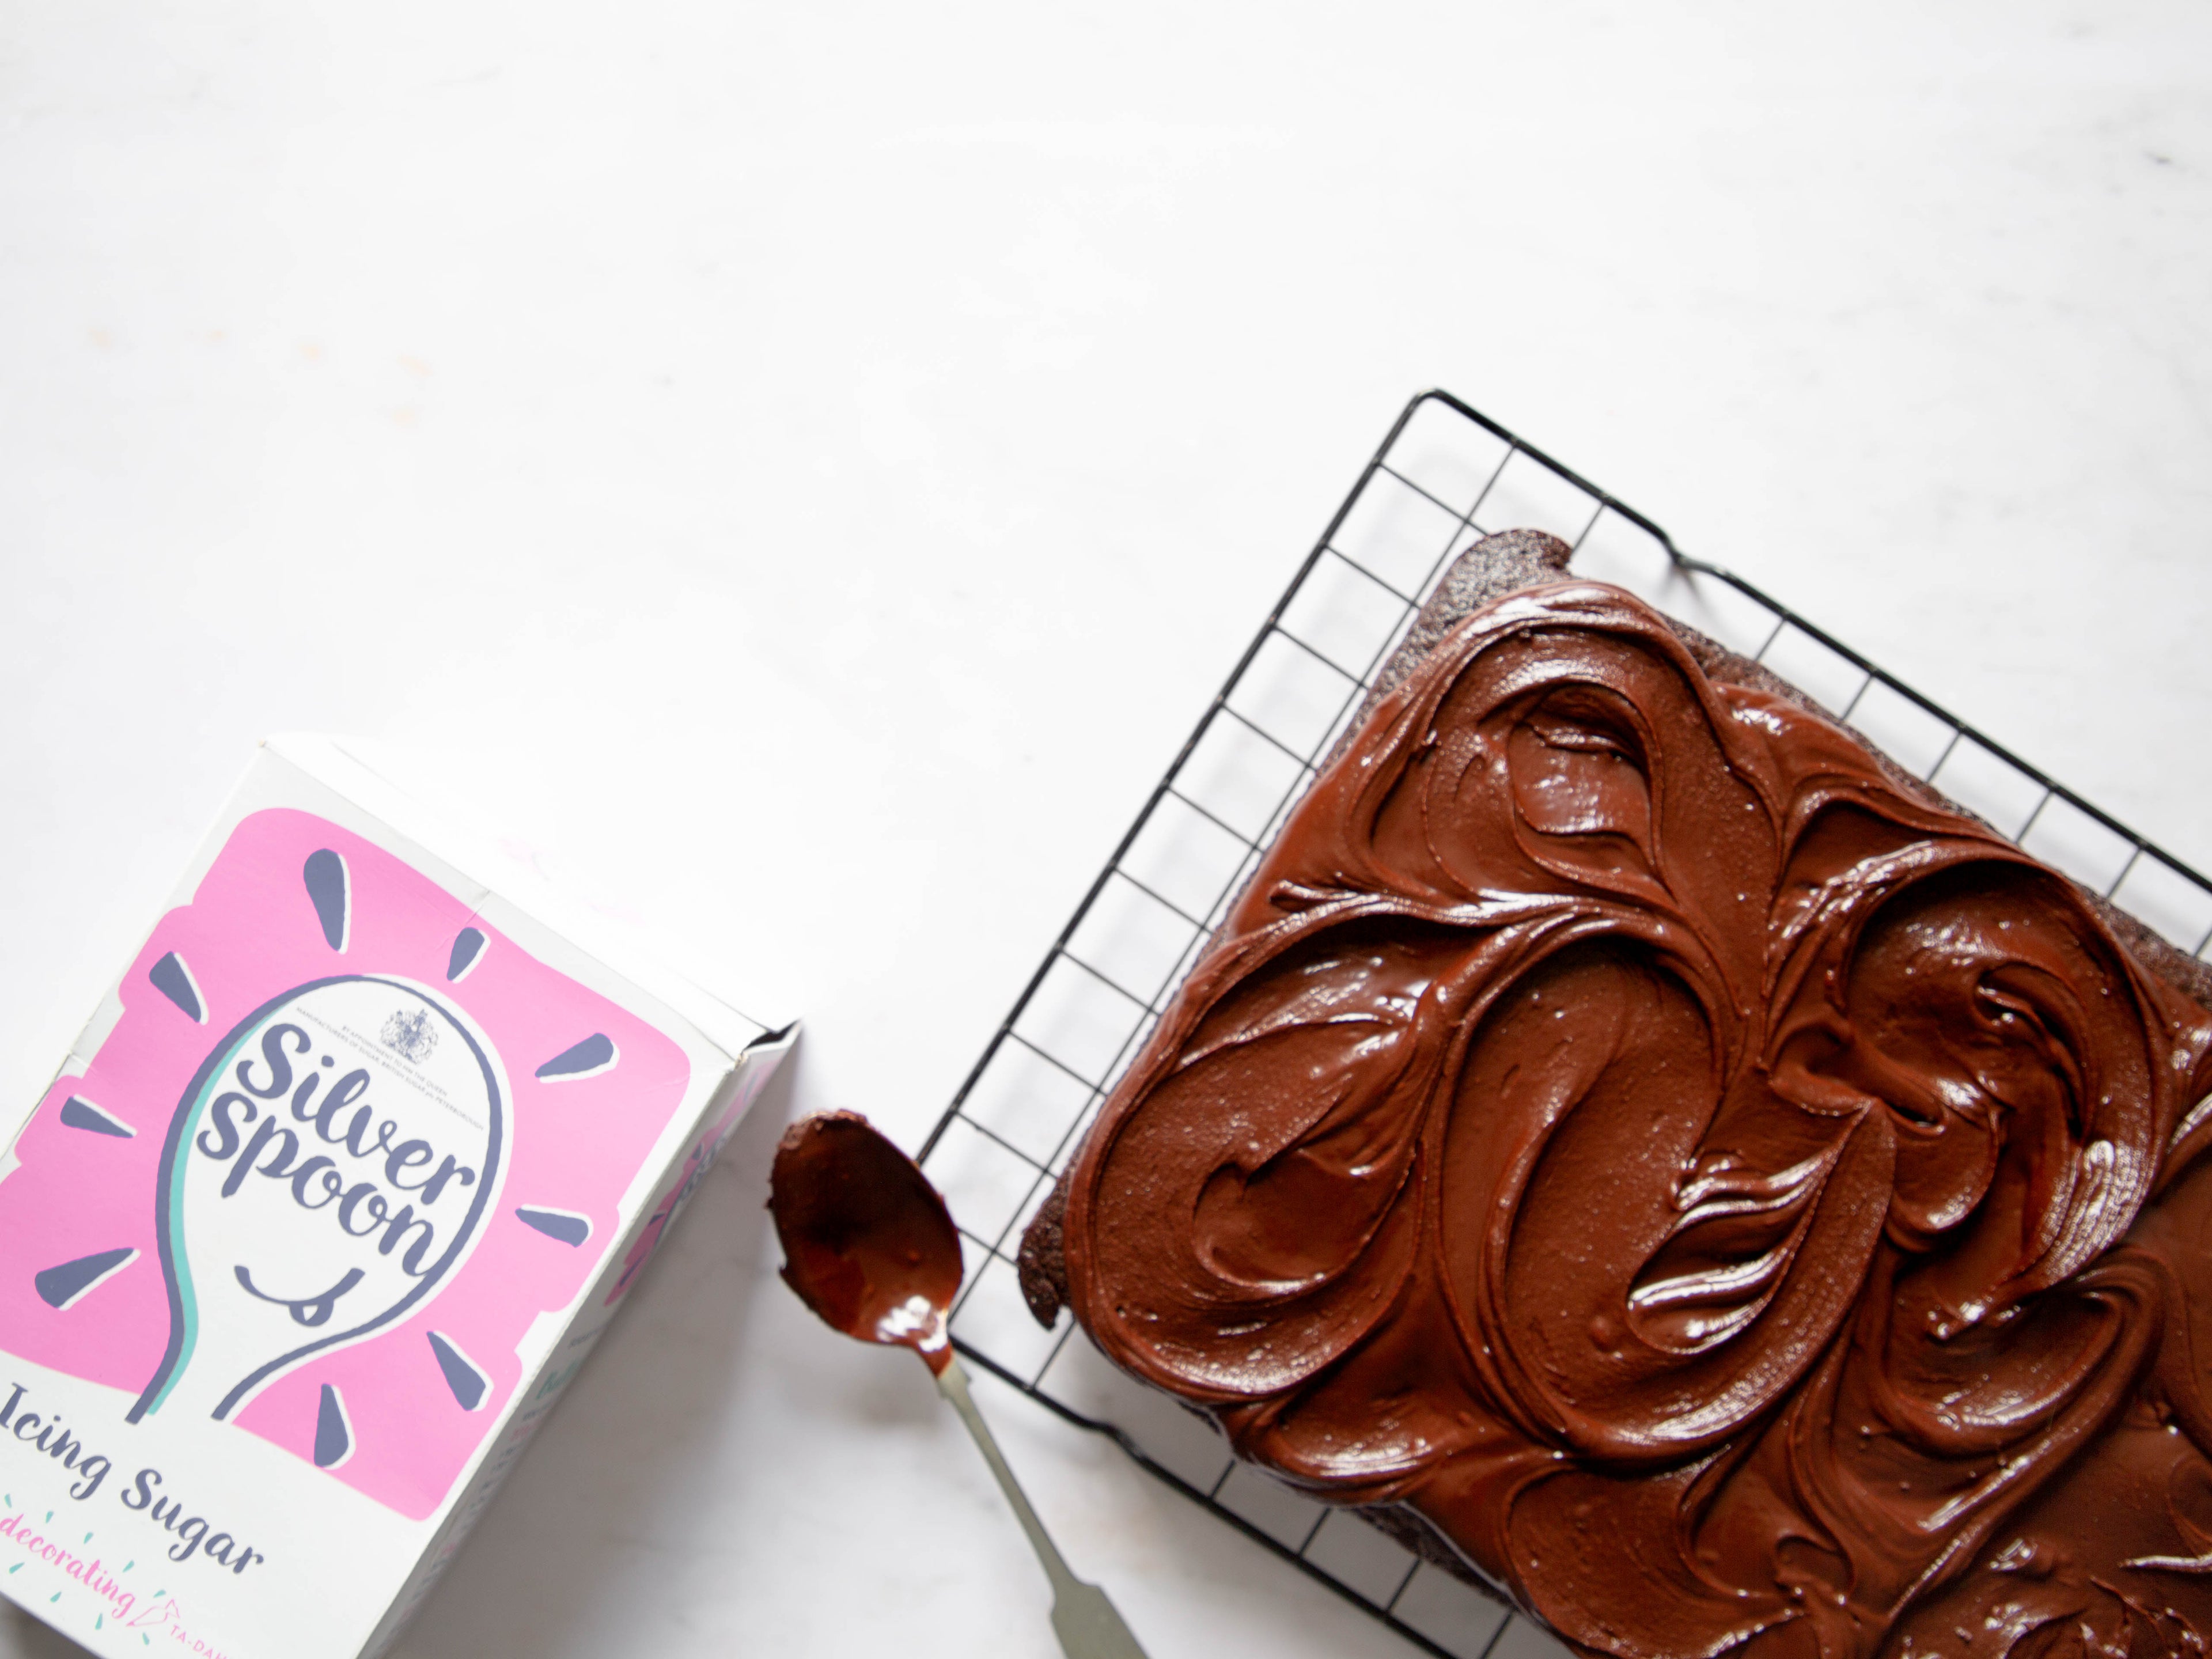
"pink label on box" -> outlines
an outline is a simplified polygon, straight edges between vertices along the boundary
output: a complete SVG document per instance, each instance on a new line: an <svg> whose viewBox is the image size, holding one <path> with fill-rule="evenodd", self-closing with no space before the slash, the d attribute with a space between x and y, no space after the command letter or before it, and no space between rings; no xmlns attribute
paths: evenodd
<svg viewBox="0 0 2212 1659"><path fill-rule="evenodd" d="M266 1438L410 1518L434 1513L524 1379L516 1348L537 1316L573 1302L620 1232L619 1202L683 1102L690 1066L674 1040L526 953L450 894L380 848L308 813L270 809L239 824L188 905L165 916L122 981L123 1015L82 1075L60 1078L16 1141L17 1167L0 1191L0 1349L127 1394L126 1421L204 1416Z"/></svg>

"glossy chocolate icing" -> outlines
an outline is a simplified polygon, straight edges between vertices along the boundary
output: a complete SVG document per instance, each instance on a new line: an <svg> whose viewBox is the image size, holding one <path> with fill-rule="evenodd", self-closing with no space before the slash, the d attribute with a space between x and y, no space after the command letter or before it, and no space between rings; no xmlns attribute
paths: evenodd
<svg viewBox="0 0 2212 1659"><path fill-rule="evenodd" d="M2212 1016L2140 966L2072 884L1894 773L1844 731L1774 695L1710 680L1664 620L1618 589L1571 582L1513 595L1463 621L1376 707L1310 791L1108 1103L1064 1184L1063 1273L1074 1313L1120 1365L1214 1414L1241 1453L1337 1502L1410 1505L1479 1572L1579 1646L1619 1656L2203 1652L2212 1627L2212 1174L2197 1155L2212 1134Z"/></svg>
<svg viewBox="0 0 2212 1659"><path fill-rule="evenodd" d="M942 1198L908 1157L858 1113L833 1112L800 1119L781 1138L772 1168L770 1206L786 1259L781 1275L797 1295L831 1328L860 1340L912 1347L936 1372L942 1373L952 1357L945 1317L963 1277L958 1237Z"/></svg>

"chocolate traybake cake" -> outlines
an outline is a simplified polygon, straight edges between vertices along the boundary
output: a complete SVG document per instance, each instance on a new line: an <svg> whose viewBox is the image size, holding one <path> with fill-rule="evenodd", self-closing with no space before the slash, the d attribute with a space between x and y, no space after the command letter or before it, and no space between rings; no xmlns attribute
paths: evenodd
<svg viewBox="0 0 2212 1659"><path fill-rule="evenodd" d="M1566 579L1565 544L1519 532L1479 543L1450 574L1127 1071L1022 1248L1023 1288L1042 1319L1066 1305L1115 1363L1218 1420L1240 1455L1389 1527L1589 1652L1625 1656L2204 1653L2212 1621L2212 975L1901 771L1770 675L1611 587Z"/></svg>

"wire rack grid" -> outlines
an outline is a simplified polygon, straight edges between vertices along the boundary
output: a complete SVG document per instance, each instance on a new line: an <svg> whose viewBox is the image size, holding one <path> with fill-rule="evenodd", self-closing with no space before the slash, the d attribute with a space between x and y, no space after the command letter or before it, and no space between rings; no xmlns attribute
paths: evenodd
<svg viewBox="0 0 2212 1659"><path fill-rule="evenodd" d="M1076 1425L1110 1436L1142 1467L1367 1611L1419 1649L1447 1659L1559 1659L1566 1651L1538 1626L1485 1598L1350 1513L1320 1504L1233 1457L1208 1422L1115 1370L1063 1312L1053 1330L1038 1328L1021 1298L1012 1260L1020 1237L1105 1098L1446 568L1473 540L1499 529L1542 528L1574 546L1574 574L1614 582L1776 672L1990 824L2201 959L2212 941L2212 882L1734 574L1680 553L1661 527L1449 394L1430 391L1408 404L1135 818L925 1144L921 1159L959 1224L969 1270L951 1328L963 1354Z"/></svg>

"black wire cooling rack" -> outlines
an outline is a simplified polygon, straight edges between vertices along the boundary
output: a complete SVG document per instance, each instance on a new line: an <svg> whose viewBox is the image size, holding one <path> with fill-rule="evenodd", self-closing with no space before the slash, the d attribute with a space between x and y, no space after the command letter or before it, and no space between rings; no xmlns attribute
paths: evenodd
<svg viewBox="0 0 2212 1659"><path fill-rule="evenodd" d="M1109 1436L1148 1471L1364 1608L1422 1650L1449 1659L1557 1659L1566 1651L1536 1625L1502 1609L1350 1513L1324 1506L1234 1458L1206 1421L1112 1369L1064 1313L1050 1332L1036 1325L1021 1297L1012 1261L1018 1240L1103 1100L1449 562L1477 537L1507 528L1541 528L1572 544L1574 573L1614 582L1778 673L1991 825L2201 959L2212 940L2212 883L1729 571L1680 554L1662 528L1449 394L1431 391L1410 402L1149 797L925 1144L921 1159L962 1229L969 1272L951 1327L961 1353L1075 1425Z"/></svg>

